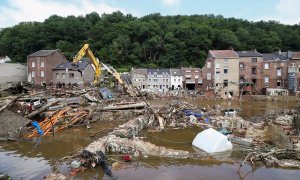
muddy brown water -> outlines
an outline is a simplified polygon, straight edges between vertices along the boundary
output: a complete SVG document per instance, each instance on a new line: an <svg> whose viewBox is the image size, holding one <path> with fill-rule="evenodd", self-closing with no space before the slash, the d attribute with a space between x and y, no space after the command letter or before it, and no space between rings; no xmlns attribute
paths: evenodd
<svg viewBox="0 0 300 180"><path fill-rule="evenodd" d="M300 170L294 169L284 169L260 167L254 170L246 163L239 171L239 162L246 156L234 150L229 156L233 161L224 160L222 158L218 160L210 158L198 159L175 159L152 157L144 157L128 163L115 163L112 169L114 176L118 179L215 179L299 179L300 175ZM44 176L50 173L54 162L58 159L71 154L83 148L96 139L106 134L105 132L97 134L94 138L89 136L103 129L111 128L124 122L113 123L109 122L101 122L92 124L92 129L87 130L83 127L76 127L59 132L53 136L49 136L37 139L33 142L0 142L0 172L10 175L14 179L43 179ZM263 114L285 108L296 108L297 102L244 102L240 105L238 101L189 101L200 107L207 107L208 104L211 107L219 103L222 107L235 108L242 108L241 116L245 118L252 116ZM142 132L147 138L146 140L159 145L171 148L185 150L192 152L196 150L191 146L191 142L195 136L201 129L197 127L192 127L182 130L177 130L171 129L161 133L152 133ZM110 179L103 174L102 169L98 167L94 169L89 169L78 175L77 179ZM170 101L159 101L155 100L150 102L152 106L162 107ZM64 163L58 168L62 174L66 174L70 171L69 166ZM120 156L111 155L110 158L120 162Z"/></svg>

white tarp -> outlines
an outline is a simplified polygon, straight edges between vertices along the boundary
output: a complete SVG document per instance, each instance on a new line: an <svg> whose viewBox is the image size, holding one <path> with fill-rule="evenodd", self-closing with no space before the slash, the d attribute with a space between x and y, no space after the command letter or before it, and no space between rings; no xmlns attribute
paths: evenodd
<svg viewBox="0 0 300 180"><path fill-rule="evenodd" d="M230 150L232 149L232 145L231 143L226 136L219 132L211 128L209 128L197 134L192 143L192 145L207 152L208 153L213 153L225 151Z"/></svg>

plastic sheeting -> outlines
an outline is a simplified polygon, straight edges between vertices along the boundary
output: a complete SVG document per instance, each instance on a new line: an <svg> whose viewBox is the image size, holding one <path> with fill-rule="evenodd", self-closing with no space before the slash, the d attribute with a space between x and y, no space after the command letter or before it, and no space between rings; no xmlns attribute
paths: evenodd
<svg viewBox="0 0 300 180"><path fill-rule="evenodd" d="M208 153L214 153L226 151L232 149L232 145L231 143L226 136L219 132L211 128L209 128L197 134L192 143L192 145L198 148L203 150Z"/></svg>

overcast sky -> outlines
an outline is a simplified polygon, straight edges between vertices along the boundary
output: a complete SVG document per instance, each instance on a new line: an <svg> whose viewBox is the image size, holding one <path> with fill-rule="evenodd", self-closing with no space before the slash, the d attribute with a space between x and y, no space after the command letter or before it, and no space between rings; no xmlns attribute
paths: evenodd
<svg viewBox="0 0 300 180"><path fill-rule="evenodd" d="M209 14L222 15L225 17L232 17L250 20L250 21L269 20L275 20L285 24L300 24L300 0L81 0L0 0L0 28L9 27L24 21L43 21L51 15L56 14L61 16L76 15L84 15L94 11L100 14L105 13L110 13L118 10L126 14L129 13L135 16L140 17L152 13L160 13L163 15L174 15Z"/></svg>

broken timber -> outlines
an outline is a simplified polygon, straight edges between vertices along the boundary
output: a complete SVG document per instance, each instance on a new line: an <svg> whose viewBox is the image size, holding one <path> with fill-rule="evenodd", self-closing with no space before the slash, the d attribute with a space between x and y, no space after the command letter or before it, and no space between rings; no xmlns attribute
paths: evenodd
<svg viewBox="0 0 300 180"><path fill-rule="evenodd" d="M26 118L30 118L44 111L51 106L52 106L58 103L60 100L55 100L55 101L48 103L44 106L29 114L24 117Z"/></svg>
<svg viewBox="0 0 300 180"><path fill-rule="evenodd" d="M109 110L117 110L130 109L143 108L147 105L145 104L147 103L141 102L137 103L127 104L121 104L111 105L104 107L98 108L96 109L101 111Z"/></svg>

